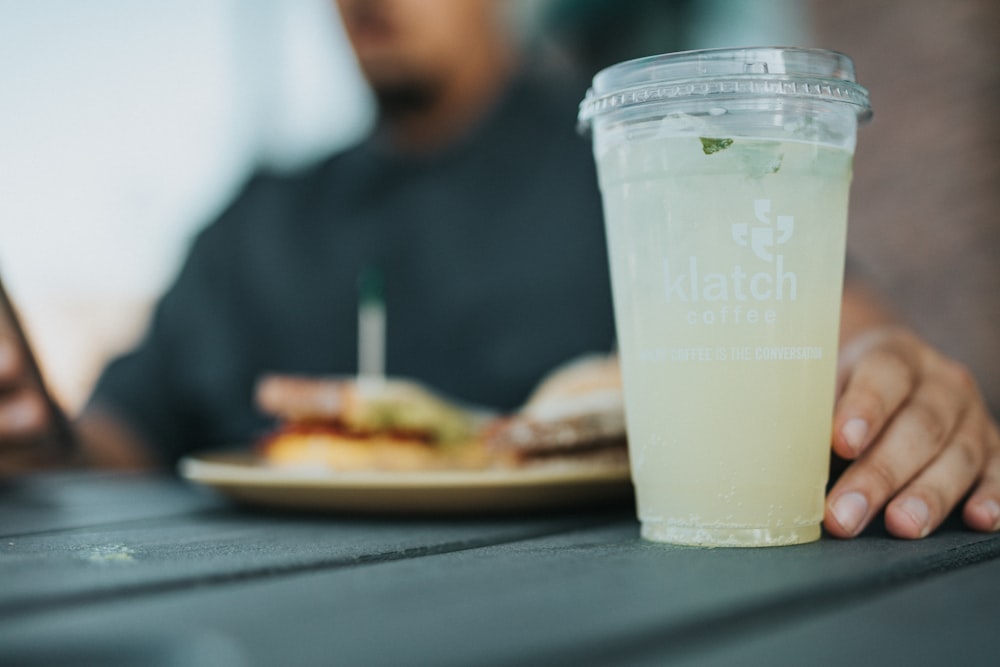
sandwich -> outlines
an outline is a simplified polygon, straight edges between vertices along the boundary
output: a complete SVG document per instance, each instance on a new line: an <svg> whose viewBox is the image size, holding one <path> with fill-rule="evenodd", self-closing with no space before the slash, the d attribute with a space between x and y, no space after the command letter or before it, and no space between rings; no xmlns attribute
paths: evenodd
<svg viewBox="0 0 1000 667"><path fill-rule="evenodd" d="M262 439L258 449L267 464L319 467L339 471L379 470L394 471L469 469L485 467L490 461L481 434L483 420L479 415L453 403L415 382L401 379L376 379L336 377L267 376L258 383L256 395L258 406L263 412L279 419L277 428Z"/></svg>
<svg viewBox="0 0 1000 667"><path fill-rule="evenodd" d="M523 406L515 414L495 421L487 428L484 438L491 455L512 461L518 466L549 465L585 465L627 468L628 462L623 393L619 365L616 357L589 355L574 360L557 368L543 379Z"/></svg>
<svg viewBox="0 0 1000 667"><path fill-rule="evenodd" d="M256 396L259 409L279 420L276 428L262 438L258 448L264 463L283 466L317 467L334 471L412 471L584 466L626 470L628 465L621 380L616 358L588 356L557 368L543 379L520 410L502 417L488 417L452 402L412 380L341 377L266 376L258 383Z"/></svg>

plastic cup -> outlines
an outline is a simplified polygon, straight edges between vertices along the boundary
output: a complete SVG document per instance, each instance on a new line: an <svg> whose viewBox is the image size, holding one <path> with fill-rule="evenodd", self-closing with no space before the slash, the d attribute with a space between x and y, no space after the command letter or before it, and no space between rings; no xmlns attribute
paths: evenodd
<svg viewBox="0 0 1000 667"><path fill-rule="evenodd" d="M838 52L794 48L744 48L683 52L623 62L598 72L580 110L580 128L591 130L603 201L625 394L629 449L642 537L655 541L704 546L755 546L795 544L819 539L828 474L849 187L858 122L871 116L867 91L855 82L852 61Z"/></svg>

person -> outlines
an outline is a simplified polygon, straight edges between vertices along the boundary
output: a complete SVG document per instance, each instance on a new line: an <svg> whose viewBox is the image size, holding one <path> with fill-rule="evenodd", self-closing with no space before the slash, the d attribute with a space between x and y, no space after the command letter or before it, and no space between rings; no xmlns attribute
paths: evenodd
<svg viewBox="0 0 1000 667"><path fill-rule="evenodd" d="M383 267L389 327L387 366L391 374L410 375L463 400L509 409L554 365L585 352L611 349L614 337L599 199L588 145L573 134L573 116L582 89L558 79L536 78L511 39L496 2L488 0L340 0L340 9L361 66L377 95L381 116L379 129L367 142L300 175L256 177L228 210L199 236L177 281L160 302L146 338L135 351L109 365L77 427L84 453L93 464L129 467L168 463L189 450L249 440L264 424L250 407L253 381L262 372L354 373L356 278L373 265ZM857 536L884 507L887 530L901 538L928 535L965 496L963 519L975 531L1000 529L1000 437L970 372L894 321L887 308L855 277L848 277L843 302L839 383L832 444L834 453L853 461L830 492L825 525L835 537ZM0 377L4 388L0 424L5 443L38 432L45 414L38 397L21 382L13 346L0 344Z"/></svg>
<svg viewBox="0 0 1000 667"><path fill-rule="evenodd" d="M110 364L77 426L87 457L102 465L130 466L169 465L189 451L249 442L269 425L253 408L252 389L261 373L350 374L356 371L358 278L375 267L382 275L387 316L386 371L393 375L415 377L447 395L504 410L514 409L543 374L566 359L613 347L614 331L599 197L589 145L576 134L574 117L586 83L561 71L554 77L522 63L503 4L492 0L392 1L342 1L340 8L348 34L377 99L381 117L378 131L365 142L306 171L291 175L261 174L196 241L175 284L158 305L146 338L133 353ZM11 395L10 409L32 406L30 391Z"/></svg>

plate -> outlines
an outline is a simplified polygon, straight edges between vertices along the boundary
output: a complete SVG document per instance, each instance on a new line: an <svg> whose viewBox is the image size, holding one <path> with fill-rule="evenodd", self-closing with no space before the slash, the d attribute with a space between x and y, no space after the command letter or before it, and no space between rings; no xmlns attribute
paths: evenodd
<svg viewBox="0 0 1000 667"><path fill-rule="evenodd" d="M460 514L572 508L620 503L632 497L632 488L627 465L551 463L539 464L520 469L500 469L405 472L337 472L314 468L275 467L266 465L250 453L213 453L184 458L179 465L181 475L191 481L209 486L238 501L252 505L284 509L360 513L405 514L445 513Z"/></svg>

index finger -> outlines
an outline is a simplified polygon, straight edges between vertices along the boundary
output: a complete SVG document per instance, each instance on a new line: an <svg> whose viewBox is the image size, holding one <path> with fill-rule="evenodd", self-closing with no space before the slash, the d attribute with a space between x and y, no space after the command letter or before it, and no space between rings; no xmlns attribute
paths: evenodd
<svg viewBox="0 0 1000 667"><path fill-rule="evenodd" d="M859 360L848 376L837 404L834 417L833 446L835 452L843 458L853 459L863 452L883 429L889 420L913 392L918 380L918 372L907 357L890 348L877 348Z"/></svg>

